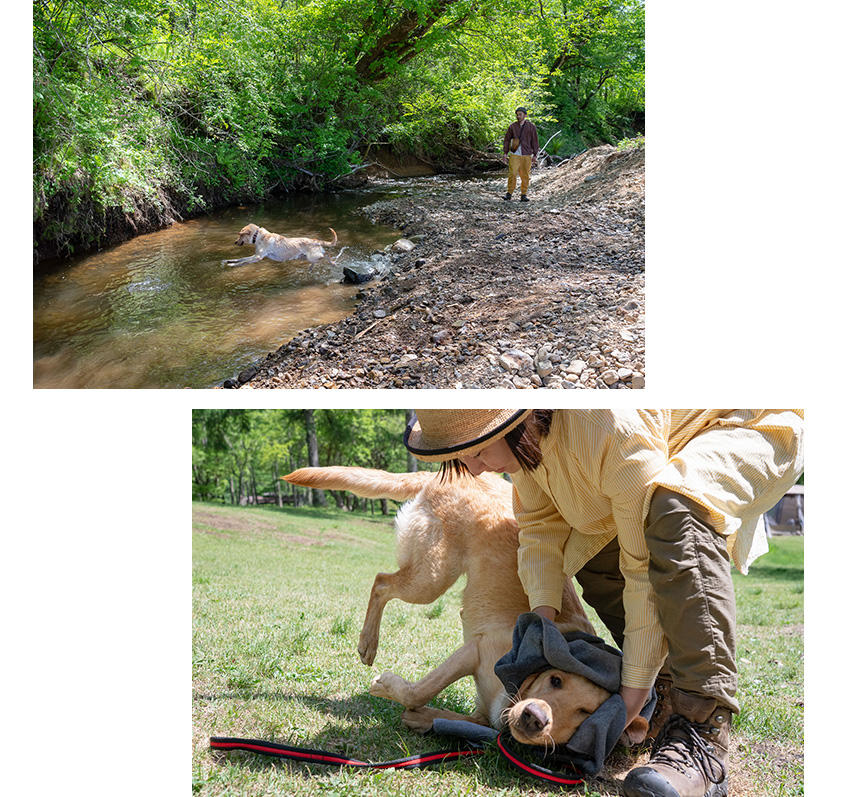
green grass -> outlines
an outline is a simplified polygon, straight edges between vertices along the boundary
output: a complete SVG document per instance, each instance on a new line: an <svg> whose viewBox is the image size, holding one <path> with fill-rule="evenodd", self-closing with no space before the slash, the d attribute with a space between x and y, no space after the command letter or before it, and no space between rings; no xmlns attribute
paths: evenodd
<svg viewBox="0 0 860 797"><path fill-rule="evenodd" d="M366 693L372 676L388 668L408 678L422 677L462 643L459 615L462 580L431 606L410 606L394 600L386 609L381 628L379 652L372 668L362 665L355 650L374 574L396 570L392 519L313 509L237 508L197 503L193 515L193 702L192 791L200 795L466 795L552 794L556 791L517 774L495 753L424 771L353 771L284 763L244 753L211 754L208 748L208 736L243 736L332 751L372 762L442 748L448 741L440 737L422 737L400 724L401 707ZM801 795L803 789L803 538L775 538L771 552L756 563L748 576L736 576L741 711L733 733L731 795ZM620 794L614 777L634 764L626 753L617 753L610 760L605 775L577 792L588 797ZM432 704L455 711L470 713L475 695L470 678L447 688Z"/></svg>

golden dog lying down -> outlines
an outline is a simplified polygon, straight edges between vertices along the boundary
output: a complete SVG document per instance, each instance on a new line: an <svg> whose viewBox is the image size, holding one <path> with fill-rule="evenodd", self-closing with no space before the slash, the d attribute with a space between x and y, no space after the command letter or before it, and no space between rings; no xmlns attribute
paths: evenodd
<svg viewBox="0 0 860 797"><path fill-rule="evenodd" d="M271 232L254 224L248 224L240 230L236 245L250 244L255 247L255 254L248 257L222 261L227 265L236 266L259 261L265 258L280 262L296 259L303 259L313 263L325 256L324 248L334 246L338 241L336 232L329 227L334 239L330 242L304 237L287 237Z"/></svg>
<svg viewBox="0 0 860 797"><path fill-rule="evenodd" d="M501 729L506 722L514 738L523 743L544 746L565 745L582 722L610 696L608 692L581 676L552 668L525 679L515 700L510 698L494 672L494 665L511 647L513 630L518 616L530 608L517 573L518 528L511 509L511 484L491 474L442 482L434 472L396 474L353 467L302 468L282 478L289 482L321 489L348 490L360 496L406 501L396 516L398 572L376 575L357 649L364 664L371 665L376 655L381 617L386 603L394 597L413 604L428 604L439 598L465 572L467 576L460 613L465 644L434 670L417 682L409 682L387 670L372 680L369 693L398 702L407 708L402 719L409 728L424 732L431 730L433 718L464 719ZM455 680L471 675L478 689L475 713L468 717L425 705ZM557 623L561 631L580 630L595 634L569 579ZM621 740L626 744L643 741L648 722L638 717Z"/></svg>

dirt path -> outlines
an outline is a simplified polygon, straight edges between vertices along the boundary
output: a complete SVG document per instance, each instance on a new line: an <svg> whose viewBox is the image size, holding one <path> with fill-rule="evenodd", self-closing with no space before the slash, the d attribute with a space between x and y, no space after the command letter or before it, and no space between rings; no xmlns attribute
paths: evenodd
<svg viewBox="0 0 860 797"><path fill-rule="evenodd" d="M409 252L390 255L391 273L362 287L356 312L342 321L308 330L226 383L224 387L271 388L644 388L644 148L620 152L608 146L592 149L560 167L535 171L529 203L503 202L504 178L468 180L433 178L405 198L380 202L363 209L372 220L398 226L416 246Z"/></svg>

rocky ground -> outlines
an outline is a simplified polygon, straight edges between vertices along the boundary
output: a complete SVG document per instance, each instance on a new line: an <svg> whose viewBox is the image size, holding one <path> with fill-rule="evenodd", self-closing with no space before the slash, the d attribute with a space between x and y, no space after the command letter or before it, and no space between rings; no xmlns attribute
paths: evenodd
<svg viewBox="0 0 860 797"><path fill-rule="evenodd" d="M265 388L639 388L645 385L644 291L644 148L621 151L607 145L589 150L558 167L534 170L529 203L502 201L504 178L458 179L434 177L403 198L378 202L363 209L372 220L397 226L415 247L400 253L395 248L379 257L381 276L361 286L355 313L339 322L308 330L224 383L224 387Z"/></svg>

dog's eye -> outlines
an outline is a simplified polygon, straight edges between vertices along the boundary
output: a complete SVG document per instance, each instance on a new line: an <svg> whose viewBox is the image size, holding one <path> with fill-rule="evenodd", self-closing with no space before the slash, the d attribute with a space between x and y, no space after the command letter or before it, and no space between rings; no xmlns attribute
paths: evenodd
<svg viewBox="0 0 860 797"><path fill-rule="evenodd" d="M562 688L563 683L560 677L553 675L550 679L550 684L553 688L558 689Z"/></svg>

